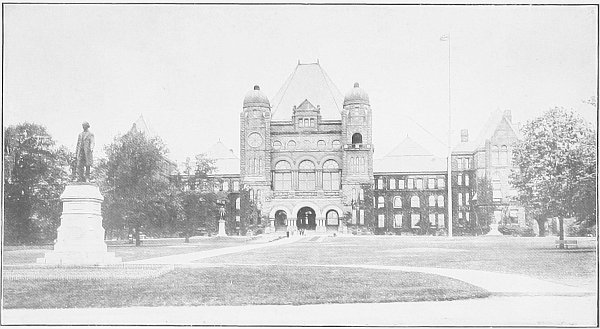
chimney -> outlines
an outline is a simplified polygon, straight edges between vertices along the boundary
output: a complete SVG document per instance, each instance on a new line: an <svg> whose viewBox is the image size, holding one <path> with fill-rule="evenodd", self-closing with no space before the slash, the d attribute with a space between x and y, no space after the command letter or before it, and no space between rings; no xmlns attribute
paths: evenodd
<svg viewBox="0 0 600 329"><path fill-rule="evenodd" d="M512 117L511 110L505 110L503 115L511 124L512 122Z"/></svg>
<svg viewBox="0 0 600 329"><path fill-rule="evenodd" d="M464 143L468 142L468 130L466 129L462 129L461 132L461 142Z"/></svg>

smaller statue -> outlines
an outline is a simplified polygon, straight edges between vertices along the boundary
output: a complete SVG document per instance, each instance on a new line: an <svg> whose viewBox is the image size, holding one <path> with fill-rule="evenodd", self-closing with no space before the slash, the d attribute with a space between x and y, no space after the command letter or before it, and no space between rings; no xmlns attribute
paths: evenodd
<svg viewBox="0 0 600 329"><path fill-rule="evenodd" d="M76 157L77 179L78 182L84 182L89 181L90 177L90 168L93 163L94 135L89 129L90 125L87 121L82 123L83 131L79 135L76 150Z"/></svg>

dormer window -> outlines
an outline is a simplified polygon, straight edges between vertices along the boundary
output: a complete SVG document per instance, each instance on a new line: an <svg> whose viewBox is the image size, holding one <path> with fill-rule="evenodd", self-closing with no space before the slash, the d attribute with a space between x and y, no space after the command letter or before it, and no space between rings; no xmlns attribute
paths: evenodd
<svg viewBox="0 0 600 329"><path fill-rule="evenodd" d="M320 107L318 106L316 107L307 100L305 99L298 107L294 106L293 112L294 120L297 120L297 128L316 128L318 124L318 120L320 116Z"/></svg>

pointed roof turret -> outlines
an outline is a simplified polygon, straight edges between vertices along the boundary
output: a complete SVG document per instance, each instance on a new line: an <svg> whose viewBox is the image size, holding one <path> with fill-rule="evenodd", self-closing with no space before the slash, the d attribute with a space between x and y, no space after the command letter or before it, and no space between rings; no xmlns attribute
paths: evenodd
<svg viewBox="0 0 600 329"><path fill-rule="evenodd" d="M277 93L272 99L272 121L287 121L291 120L293 112L293 107L301 104L304 100L308 100L316 106L320 106L322 118L326 120L340 120L343 101L343 96L322 68L318 62L303 64L299 62L295 69Z"/></svg>
<svg viewBox="0 0 600 329"><path fill-rule="evenodd" d="M147 136L150 136L150 130L142 114L140 114L139 118L134 122L131 129L144 134Z"/></svg>

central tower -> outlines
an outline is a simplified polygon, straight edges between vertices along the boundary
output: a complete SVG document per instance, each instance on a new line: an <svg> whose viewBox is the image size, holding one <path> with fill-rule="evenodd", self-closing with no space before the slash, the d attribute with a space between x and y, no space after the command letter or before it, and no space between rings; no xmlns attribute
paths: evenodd
<svg viewBox="0 0 600 329"><path fill-rule="evenodd" d="M355 202L372 183L371 112L368 95L357 84L344 97L318 63L299 64L270 102L257 85L246 95L240 119L241 178L245 188L250 189L251 200L265 220L268 216L269 230L281 230L294 231L298 229L316 230L321 232L337 230L342 228L340 219L361 204ZM356 225L366 225L366 221L355 221ZM253 219L247 221L252 225Z"/></svg>

